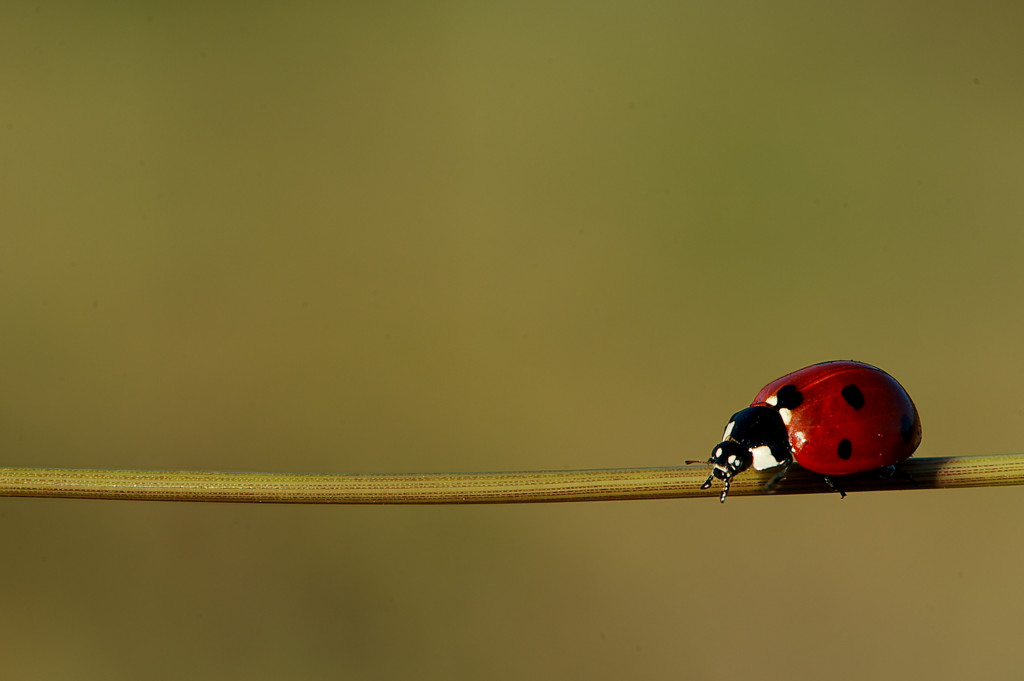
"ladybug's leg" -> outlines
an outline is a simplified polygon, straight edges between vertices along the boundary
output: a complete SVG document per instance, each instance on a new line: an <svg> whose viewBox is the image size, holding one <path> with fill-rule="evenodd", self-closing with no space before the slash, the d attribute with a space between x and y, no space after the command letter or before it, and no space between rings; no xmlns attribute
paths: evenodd
<svg viewBox="0 0 1024 681"><path fill-rule="evenodd" d="M833 490L840 494L841 498L845 498L846 494L844 490L840 488L832 477L828 476L823 476L824 482Z"/></svg>
<svg viewBox="0 0 1024 681"><path fill-rule="evenodd" d="M732 476L724 477L724 485L720 495L720 502L724 503L729 491ZM713 473L700 487L701 490L707 489L711 486L715 476Z"/></svg>
<svg viewBox="0 0 1024 681"><path fill-rule="evenodd" d="M916 485L916 481L908 471L896 465L890 465L880 469L881 476L885 478L890 478L898 476L911 483Z"/></svg>
<svg viewBox="0 0 1024 681"><path fill-rule="evenodd" d="M728 494L730 488L731 476L725 480L724 485L722 491L720 495L720 502L724 503Z"/></svg>
<svg viewBox="0 0 1024 681"><path fill-rule="evenodd" d="M778 483L782 481L786 475L792 462L787 462L782 467L779 472L772 477L764 487L765 491L772 491Z"/></svg>

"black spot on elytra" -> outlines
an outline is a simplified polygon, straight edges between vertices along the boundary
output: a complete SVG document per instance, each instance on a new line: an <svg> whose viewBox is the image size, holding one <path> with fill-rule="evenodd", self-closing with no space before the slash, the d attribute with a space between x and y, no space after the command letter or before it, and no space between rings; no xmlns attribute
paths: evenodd
<svg viewBox="0 0 1024 681"><path fill-rule="evenodd" d="M784 409L794 410L802 404L803 398L802 394L795 385L790 384L780 388L776 395L777 401L776 407L780 409Z"/></svg>
<svg viewBox="0 0 1024 681"><path fill-rule="evenodd" d="M905 414L901 417L901 436L905 444L910 444L912 441L914 433L914 420L909 415Z"/></svg>
<svg viewBox="0 0 1024 681"><path fill-rule="evenodd" d="M852 454L852 444L847 438L840 441L837 449L837 453L840 459L849 460Z"/></svg>
<svg viewBox="0 0 1024 681"><path fill-rule="evenodd" d="M854 384L849 384L842 389L841 393L846 402L855 410L859 410L864 406L865 402L864 396L861 390Z"/></svg>

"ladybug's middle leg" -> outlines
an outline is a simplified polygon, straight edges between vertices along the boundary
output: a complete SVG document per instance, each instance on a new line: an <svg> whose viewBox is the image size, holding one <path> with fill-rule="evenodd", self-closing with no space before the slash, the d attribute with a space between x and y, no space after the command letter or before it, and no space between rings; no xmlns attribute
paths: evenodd
<svg viewBox="0 0 1024 681"><path fill-rule="evenodd" d="M764 486L765 491L772 491L784 478L788 472L792 462L786 462L781 468Z"/></svg>
<svg viewBox="0 0 1024 681"><path fill-rule="evenodd" d="M894 464L879 469L880 473L880 477L889 478L899 477L907 481L916 486L917 482L912 475L901 466Z"/></svg>

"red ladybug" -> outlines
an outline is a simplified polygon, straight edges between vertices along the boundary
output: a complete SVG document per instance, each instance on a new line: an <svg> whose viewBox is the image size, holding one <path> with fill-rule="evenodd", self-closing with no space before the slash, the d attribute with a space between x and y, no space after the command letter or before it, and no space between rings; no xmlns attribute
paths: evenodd
<svg viewBox="0 0 1024 681"><path fill-rule="evenodd" d="M823 475L826 483L845 497L833 477L893 466L911 456L921 441L921 422L915 406L904 388L889 374L871 365L853 361L832 361L806 367L769 383L756 396L749 407L733 415L725 429L723 441L714 448L709 461L715 468L701 489L708 489L715 478L725 481L720 500L725 501L732 478L750 467L760 470L782 467L769 486L781 479L794 461L809 470Z"/></svg>

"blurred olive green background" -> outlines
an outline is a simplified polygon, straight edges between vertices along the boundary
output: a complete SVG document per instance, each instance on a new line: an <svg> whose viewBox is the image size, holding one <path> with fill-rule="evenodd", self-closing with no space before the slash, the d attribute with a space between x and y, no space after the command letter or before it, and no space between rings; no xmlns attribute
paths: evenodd
<svg viewBox="0 0 1024 681"><path fill-rule="evenodd" d="M913 395L924 419L923 456L1020 452L1024 254L1024 12L1018 4L911 3L821 7L816 3L215 3L206 7L163 3L9 4L0 27L0 448L4 465L314 471L421 471L662 466L707 456L729 417L771 379L807 364L840 357L868 361L894 373ZM0 530L5 538L0 653L7 678L699 679L760 678L1016 678L1022 666L1022 488L769 498L485 507L301 507L0 499Z"/></svg>

